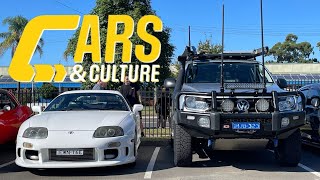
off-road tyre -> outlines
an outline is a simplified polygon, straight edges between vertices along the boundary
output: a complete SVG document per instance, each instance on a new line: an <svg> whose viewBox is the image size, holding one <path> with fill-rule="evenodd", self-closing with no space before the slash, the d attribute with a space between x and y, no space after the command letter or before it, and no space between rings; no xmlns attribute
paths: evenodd
<svg viewBox="0 0 320 180"><path fill-rule="evenodd" d="M276 156L281 166L296 167L299 163L301 159L302 150L301 149L301 145L302 143L300 129L298 129L287 138L282 140L279 140L278 146L275 150Z"/></svg>
<svg viewBox="0 0 320 180"><path fill-rule="evenodd" d="M174 122L173 123L174 135L173 139L174 153L174 165L180 167L184 167L191 166L192 162L192 139L190 135L179 125Z"/></svg>

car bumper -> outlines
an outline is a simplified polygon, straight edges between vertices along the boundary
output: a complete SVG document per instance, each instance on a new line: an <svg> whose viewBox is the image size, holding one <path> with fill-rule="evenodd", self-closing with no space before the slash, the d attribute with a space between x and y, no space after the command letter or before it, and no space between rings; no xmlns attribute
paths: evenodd
<svg viewBox="0 0 320 180"><path fill-rule="evenodd" d="M60 139L51 138L49 139L29 139L18 137L17 142L16 153L17 157L15 161L17 165L22 167L29 168L78 168L99 167L120 165L130 163L136 161L134 150L134 135L127 135L119 137L103 138L92 138L92 132L91 137L86 139L77 137ZM92 153L88 159L81 157L77 157L68 155L68 157L55 154L56 149L90 149ZM118 152L117 157L110 159L105 159L106 151L110 150ZM34 152L38 155L38 159L34 160L27 157L30 152ZM121 145L117 147L110 147L110 143L114 143L119 141ZM32 147L27 147L23 143L28 143L32 144ZM86 156L86 150L84 150L84 156ZM84 134L86 132L80 132ZM80 158L81 160L77 159Z"/></svg>
<svg viewBox="0 0 320 180"><path fill-rule="evenodd" d="M285 133L304 125L305 123L305 112L276 112L268 114L224 114L219 112L205 113L195 113L183 112L179 111L177 115L178 116L177 120L179 125L182 125L191 135L195 137L216 138L268 138L277 136L281 137ZM256 130L236 130L232 129L232 122L260 122L260 129ZM205 116L209 117L210 121L210 128L206 128L198 126L198 120L201 116ZM282 119L286 117L289 118L289 124L286 126L282 126L281 123ZM192 119L194 120L187 120Z"/></svg>

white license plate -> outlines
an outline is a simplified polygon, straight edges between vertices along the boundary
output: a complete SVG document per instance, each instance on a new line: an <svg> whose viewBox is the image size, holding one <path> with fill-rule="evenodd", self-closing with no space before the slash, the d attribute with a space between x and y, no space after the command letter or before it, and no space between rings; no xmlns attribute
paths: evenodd
<svg viewBox="0 0 320 180"><path fill-rule="evenodd" d="M56 155L72 155L79 156L84 154L84 151L80 149L65 149L61 150L56 150Z"/></svg>

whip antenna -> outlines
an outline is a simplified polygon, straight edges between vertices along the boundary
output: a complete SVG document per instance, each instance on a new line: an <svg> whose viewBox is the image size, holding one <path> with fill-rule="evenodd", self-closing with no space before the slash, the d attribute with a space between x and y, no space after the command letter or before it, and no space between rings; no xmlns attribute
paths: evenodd
<svg viewBox="0 0 320 180"><path fill-rule="evenodd" d="M221 86L220 88L221 92L224 92L224 69L223 64L224 66L223 62L224 64L224 5L223 3L222 10L222 42L221 46L222 44L221 61L221 69L220 67L221 73L221 78L220 83L221 81Z"/></svg>
<svg viewBox="0 0 320 180"><path fill-rule="evenodd" d="M266 88L265 75L265 62L264 55L265 57L264 41L264 35L263 20L263 4L262 0L260 0L260 13L261 29L261 37L262 53L262 63L263 67L262 71L263 69L262 75L263 73L263 85L264 89Z"/></svg>

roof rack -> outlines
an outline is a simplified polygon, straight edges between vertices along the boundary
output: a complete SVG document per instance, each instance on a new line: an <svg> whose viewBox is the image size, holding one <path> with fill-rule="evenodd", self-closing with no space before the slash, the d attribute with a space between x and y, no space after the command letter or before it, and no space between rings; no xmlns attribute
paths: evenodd
<svg viewBox="0 0 320 180"><path fill-rule="evenodd" d="M256 60L256 57L261 56L263 53L266 54L268 53L269 49L268 47L264 47L264 49L261 48L253 50L252 52L224 52L223 55L224 59L239 60ZM213 60L217 59L221 59L221 53L219 54L206 54L202 53L198 54L194 51L191 51L191 47L187 46L184 52L181 56L178 57L178 61L200 60L205 60L209 59Z"/></svg>

